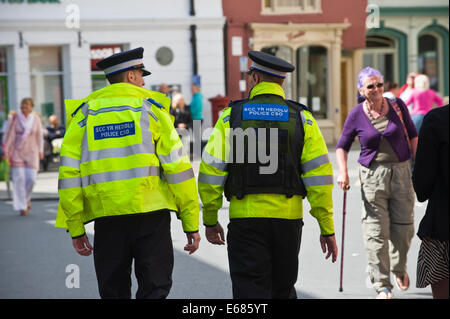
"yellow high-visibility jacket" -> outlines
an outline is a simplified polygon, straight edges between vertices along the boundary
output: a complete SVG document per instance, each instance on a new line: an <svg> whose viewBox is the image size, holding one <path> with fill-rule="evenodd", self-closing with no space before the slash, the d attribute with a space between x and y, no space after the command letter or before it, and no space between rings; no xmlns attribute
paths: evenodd
<svg viewBox="0 0 450 319"><path fill-rule="evenodd" d="M310 213L317 219L322 235L334 235L332 192L333 184L333 172L326 145L320 130L311 113L303 110L304 144L301 159L302 173L301 177L307 191L307 198L311 207ZM203 204L203 223L208 226L216 224L218 219L218 211L222 206L224 186L228 174L227 169L227 162L230 150L229 138L230 134L230 118L231 108L226 108L218 120L203 153L198 180L199 193ZM240 201L234 196L230 200L229 218L267 218L298 219L303 218L302 196L295 195L288 199L285 194L247 194ZM275 94L285 98L283 89L277 83L261 82L252 89L249 99L261 94Z"/></svg>
<svg viewBox="0 0 450 319"><path fill-rule="evenodd" d="M94 92L83 100L66 100L66 111L68 115L68 128L64 137L61 149L61 164L59 170L58 190L60 199L55 227L68 229L73 238L85 234L84 224L101 217L144 213L165 210L176 211L182 222L184 232L198 232L199 210L197 190L194 174L188 156L182 153L182 145L169 114L170 99L163 94L126 83L119 83L110 85Z"/></svg>

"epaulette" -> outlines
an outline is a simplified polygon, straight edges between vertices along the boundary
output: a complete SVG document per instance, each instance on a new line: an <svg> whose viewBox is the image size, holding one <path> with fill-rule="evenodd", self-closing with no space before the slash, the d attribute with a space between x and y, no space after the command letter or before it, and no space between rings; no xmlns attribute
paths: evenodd
<svg viewBox="0 0 450 319"><path fill-rule="evenodd" d="M247 99L233 100L232 99L228 105L228 107L232 107L234 105L238 103L244 103L248 101L249 101L248 97Z"/></svg>
<svg viewBox="0 0 450 319"><path fill-rule="evenodd" d="M161 109L161 108L164 109L164 106L158 102L151 98L149 98L145 100L147 100L147 101Z"/></svg>
<svg viewBox="0 0 450 319"><path fill-rule="evenodd" d="M73 118L79 110L80 109L84 106L86 102L84 102L80 105L79 105L71 115Z"/></svg>

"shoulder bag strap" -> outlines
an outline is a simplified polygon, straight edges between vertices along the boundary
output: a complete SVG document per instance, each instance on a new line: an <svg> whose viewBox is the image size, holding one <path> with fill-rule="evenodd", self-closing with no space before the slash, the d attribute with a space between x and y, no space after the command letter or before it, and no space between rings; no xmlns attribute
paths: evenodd
<svg viewBox="0 0 450 319"><path fill-rule="evenodd" d="M391 101L390 99L391 104L396 112L402 124L404 132L408 145L409 149L412 155L412 150L411 143L408 132L407 131L406 126L403 119L403 114L397 103L396 99L392 99Z"/></svg>

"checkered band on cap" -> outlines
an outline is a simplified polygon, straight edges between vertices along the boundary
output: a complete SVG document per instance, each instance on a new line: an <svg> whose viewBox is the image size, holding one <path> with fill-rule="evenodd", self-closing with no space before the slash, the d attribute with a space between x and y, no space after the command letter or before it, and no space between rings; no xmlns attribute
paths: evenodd
<svg viewBox="0 0 450 319"><path fill-rule="evenodd" d="M254 69L280 78L285 78L286 76L286 72L275 70L266 66L264 66L253 61L252 62L252 66L251 64L250 70Z"/></svg>
<svg viewBox="0 0 450 319"><path fill-rule="evenodd" d="M138 65L142 65L143 63L143 59L131 59L133 60L126 61L112 66L104 69L105 75L109 75L123 71L124 71Z"/></svg>

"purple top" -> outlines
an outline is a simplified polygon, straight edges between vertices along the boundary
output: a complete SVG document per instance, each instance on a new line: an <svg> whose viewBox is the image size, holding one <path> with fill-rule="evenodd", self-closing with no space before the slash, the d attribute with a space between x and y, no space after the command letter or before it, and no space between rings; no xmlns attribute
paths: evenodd
<svg viewBox="0 0 450 319"><path fill-rule="evenodd" d="M358 162L364 166L369 167L372 160L376 154L382 137L384 137L390 143L400 162L408 160L411 156L410 152L404 132L403 126L397 114L389 102L389 110L387 115L389 122L384 132L380 133L372 124L363 109L363 103L360 103L350 111L345 122L341 137L336 148L342 148L348 152L356 136L358 136L361 146L360 156ZM397 104L402 112L404 121L410 140L417 136L417 132L407 108L402 100L397 98Z"/></svg>

